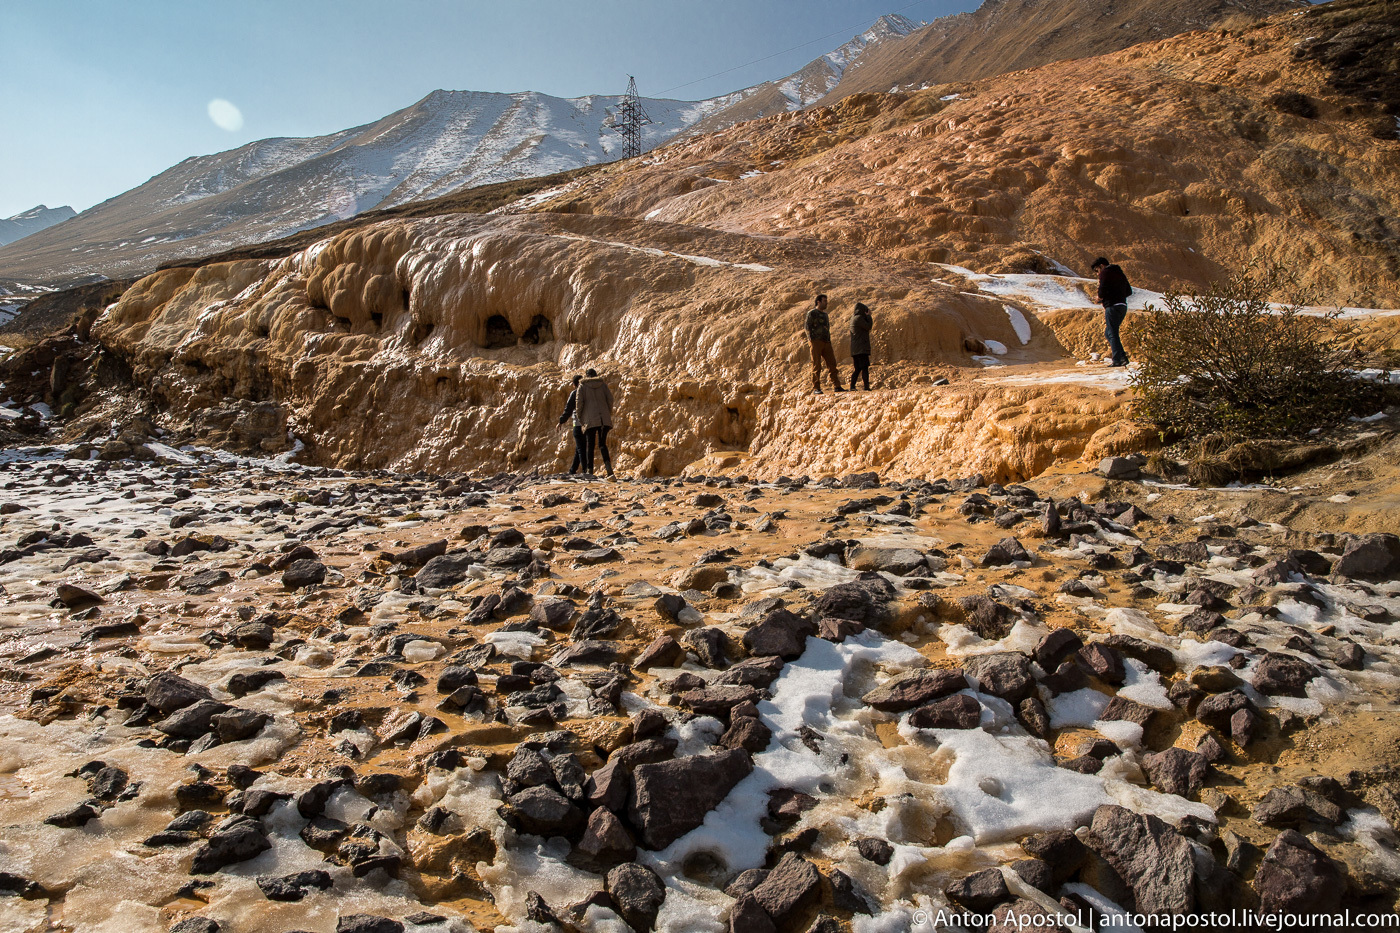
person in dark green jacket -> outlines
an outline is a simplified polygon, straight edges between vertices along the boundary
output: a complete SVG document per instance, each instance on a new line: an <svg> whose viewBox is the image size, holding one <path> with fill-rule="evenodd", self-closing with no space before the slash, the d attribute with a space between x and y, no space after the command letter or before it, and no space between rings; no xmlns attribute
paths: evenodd
<svg viewBox="0 0 1400 933"><path fill-rule="evenodd" d="M814 307L807 312L804 326L811 346L812 360L812 378L815 393L821 394L821 366L824 361L828 369L836 392L843 391L831 342L829 317L826 310L828 302L827 295L820 294L815 297Z"/></svg>
<svg viewBox="0 0 1400 933"><path fill-rule="evenodd" d="M870 335L873 325L871 310L864 304L858 302L855 306L850 327L850 350L853 361L853 369L850 382L850 389L855 390L858 377L862 377L865 390L870 391L869 363L871 351Z"/></svg>

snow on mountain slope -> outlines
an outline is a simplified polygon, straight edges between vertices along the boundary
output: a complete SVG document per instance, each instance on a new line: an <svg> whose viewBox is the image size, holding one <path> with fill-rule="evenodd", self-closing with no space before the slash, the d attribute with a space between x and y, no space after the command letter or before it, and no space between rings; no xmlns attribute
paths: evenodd
<svg viewBox="0 0 1400 933"><path fill-rule="evenodd" d="M51 209L42 204L34 208L0 220L0 245L10 243L76 216L76 212L69 206Z"/></svg>

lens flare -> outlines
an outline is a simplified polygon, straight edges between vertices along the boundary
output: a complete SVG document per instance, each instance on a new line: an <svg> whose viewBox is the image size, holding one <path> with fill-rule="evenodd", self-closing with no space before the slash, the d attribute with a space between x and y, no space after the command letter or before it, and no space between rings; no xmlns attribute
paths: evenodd
<svg viewBox="0 0 1400 933"><path fill-rule="evenodd" d="M208 115L214 124L224 130L234 132L243 128L244 120L241 110L232 103L224 99L212 99L207 106Z"/></svg>

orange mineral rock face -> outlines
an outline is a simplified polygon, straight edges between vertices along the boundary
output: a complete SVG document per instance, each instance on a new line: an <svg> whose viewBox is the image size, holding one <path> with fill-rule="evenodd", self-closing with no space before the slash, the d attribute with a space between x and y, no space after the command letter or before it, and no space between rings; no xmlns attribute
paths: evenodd
<svg viewBox="0 0 1400 933"><path fill-rule="evenodd" d="M133 363L138 381L150 384L176 417L194 423L230 399L279 402L308 459L327 464L437 470L559 469L568 461L568 436L557 425L572 373L597 367L616 394L614 437L621 467L673 474L714 451L733 451L754 475L881 468L908 475L977 469L1006 480L1034 475L1057 460L1078 457L1093 434L1121 416L1123 387L1080 372L1043 387L1035 373L1065 365L1065 353L1051 330L997 298L937 280L920 264L894 261L830 243L735 235L652 222L572 215L464 216L380 223L345 233L281 261L243 261L158 273L137 284L94 327L95 337ZM802 322L816 290L830 294L833 341L846 379L850 310L858 299L874 308L875 392L810 398L809 349ZM1012 388L975 379L991 361L1032 373Z"/></svg>

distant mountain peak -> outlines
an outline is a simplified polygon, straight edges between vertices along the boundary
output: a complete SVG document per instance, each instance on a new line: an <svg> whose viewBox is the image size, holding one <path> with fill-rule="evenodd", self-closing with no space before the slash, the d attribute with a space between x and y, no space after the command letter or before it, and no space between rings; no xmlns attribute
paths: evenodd
<svg viewBox="0 0 1400 933"><path fill-rule="evenodd" d="M33 208L16 214L6 219L0 219L0 246L10 243L77 216L76 212L69 206L65 205L58 208L51 209L41 204Z"/></svg>

